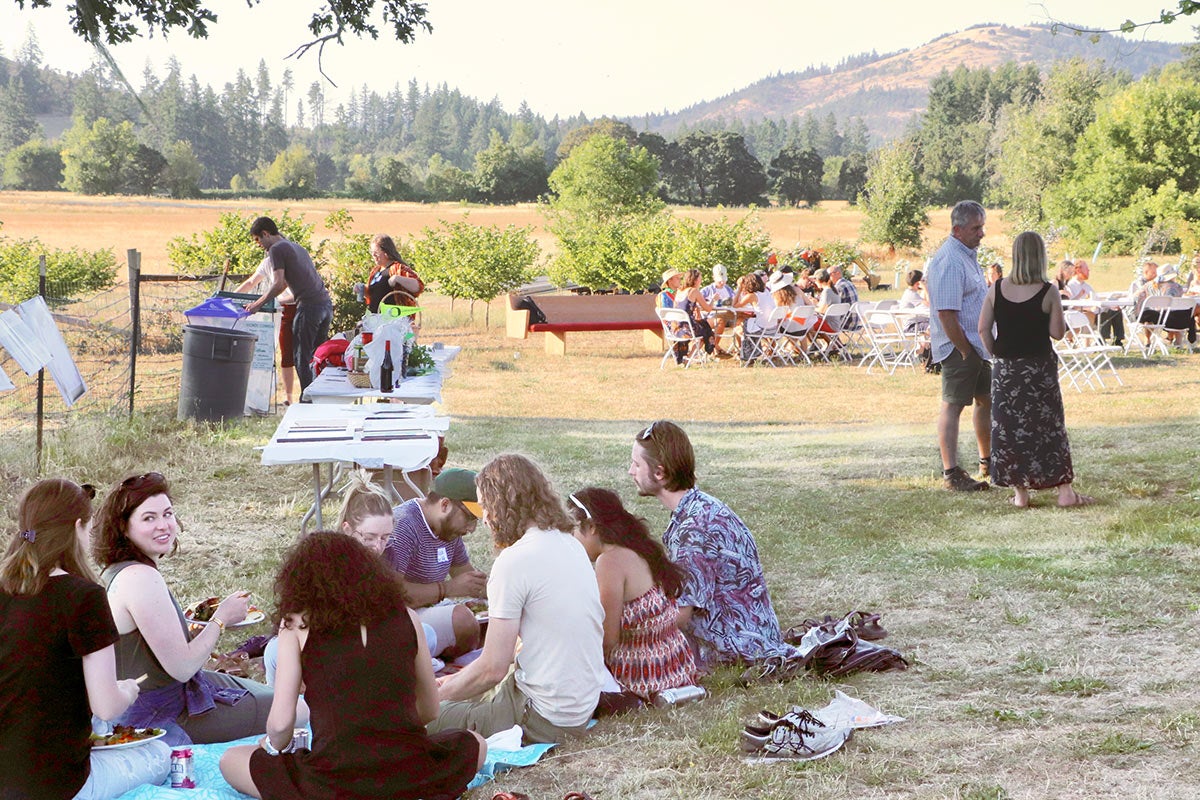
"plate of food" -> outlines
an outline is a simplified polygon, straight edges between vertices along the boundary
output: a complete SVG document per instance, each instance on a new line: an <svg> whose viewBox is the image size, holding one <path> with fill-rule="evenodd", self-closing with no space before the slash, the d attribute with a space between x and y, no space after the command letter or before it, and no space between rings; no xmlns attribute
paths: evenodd
<svg viewBox="0 0 1200 800"><path fill-rule="evenodd" d="M90 735L92 750L106 750L136 747L161 738L166 735L165 729L157 728L138 728L122 725L116 725L112 733L105 735L94 733Z"/></svg>
<svg viewBox="0 0 1200 800"><path fill-rule="evenodd" d="M190 624L203 627L208 624L220 603L222 599L215 597L210 597L191 604L184 609L184 617ZM250 604L246 617L241 621L226 626L230 628L244 627L262 622L266 617L263 611Z"/></svg>
<svg viewBox="0 0 1200 800"><path fill-rule="evenodd" d="M488 620L488 600L481 598L471 598L462 602L475 614L477 620L482 621Z"/></svg>

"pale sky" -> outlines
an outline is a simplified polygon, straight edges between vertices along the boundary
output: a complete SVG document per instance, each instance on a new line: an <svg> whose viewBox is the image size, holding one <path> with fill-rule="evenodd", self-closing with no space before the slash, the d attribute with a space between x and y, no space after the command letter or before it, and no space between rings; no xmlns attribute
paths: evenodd
<svg viewBox="0 0 1200 800"><path fill-rule="evenodd" d="M435 29L407 47L387 38L380 21L380 40L347 38L345 46L327 46L323 68L339 87L325 86L328 110L364 84L381 94L414 78L423 86L445 83L483 101L498 97L507 111L515 111L523 100L541 115L631 116L649 112L673 111L727 94L777 72L797 71L875 49L881 53L916 47L940 35L987 22L1015 25L1059 19L1097 27L1116 27L1128 17L1138 22L1157 18L1161 9L1176 7L1175 0L994 0L986 3L943 0L833 2L808 0L603 0L509 0L430 0L428 17ZM262 58L277 85L285 69L292 69L298 97L303 97L318 75L315 51L300 60L286 58L295 46L311 39L305 25L321 0L266 0L248 9L245 0L209 0L218 17L206 40L193 40L181 31L112 48L119 65L136 88L148 63L159 72L172 54L179 58L185 77L193 74L219 92L241 67L253 77ZM69 31L65 0L55 0L52 9L16 9L12 0L0 0L7 7L0 31L0 52L12 58L33 30L47 65L77 74L87 68L94 54ZM1195 41L1198 17L1155 26L1136 36L1181 43Z"/></svg>

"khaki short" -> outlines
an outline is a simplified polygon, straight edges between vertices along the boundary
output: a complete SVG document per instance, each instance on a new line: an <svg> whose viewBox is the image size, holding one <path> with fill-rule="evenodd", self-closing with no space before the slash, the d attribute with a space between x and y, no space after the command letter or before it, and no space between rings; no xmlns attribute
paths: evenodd
<svg viewBox="0 0 1200 800"><path fill-rule="evenodd" d="M429 733L454 729L466 729L474 731L486 738L495 733L510 729L514 724L523 727L523 743L559 743L586 734L587 724L575 727L560 727L547 720L534 710L528 699L516 685L515 672L511 668L507 678L477 701L442 701L437 718L426 727Z"/></svg>
<svg viewBox="0 0 1200 800"><path fill-rule="evenodd" d="M965 360L956 348L941 362L942 398L946 404L958 406L971 406L976 399L990 397L991 375L991 366L989 361L985 360L973 349Z"/></svg>

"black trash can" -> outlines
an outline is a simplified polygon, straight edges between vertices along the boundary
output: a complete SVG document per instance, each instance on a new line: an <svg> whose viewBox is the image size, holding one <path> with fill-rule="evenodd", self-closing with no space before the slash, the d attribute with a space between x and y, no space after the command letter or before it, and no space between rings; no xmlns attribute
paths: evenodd
<svg viewBox="0 0 1200 800"><path fill-rule="evenodd" d="M182 374L177 419L221 420L243 417L249 375L253 359L257 335L252 333L202 325L184 325Z"/></svg>

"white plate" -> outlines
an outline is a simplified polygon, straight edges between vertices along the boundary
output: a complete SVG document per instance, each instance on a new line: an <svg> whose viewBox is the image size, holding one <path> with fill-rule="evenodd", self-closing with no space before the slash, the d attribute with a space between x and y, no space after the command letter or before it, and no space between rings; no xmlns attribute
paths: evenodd
<svg viewBox="0 0 1200 800"><path fill-rule="evenodd" d="M157 734L152 736L134 741L107 745L93 745L91 750L96 751L137 747L164 737L167 732L163 729L154 728L149 730L158 730Z"/></svg>
<svg viewBox="0 0 1200 800"><path fill-rule="evenodd" d="M254 609L249 611L245 619L239 622L226 625L226 628L238 628L253 625L263 621L266 617L265 612L258 609ZM185 611L185 617L190 625L199 626L206 626L210 623L206 621L199 621L189 618Z"/></svg>

